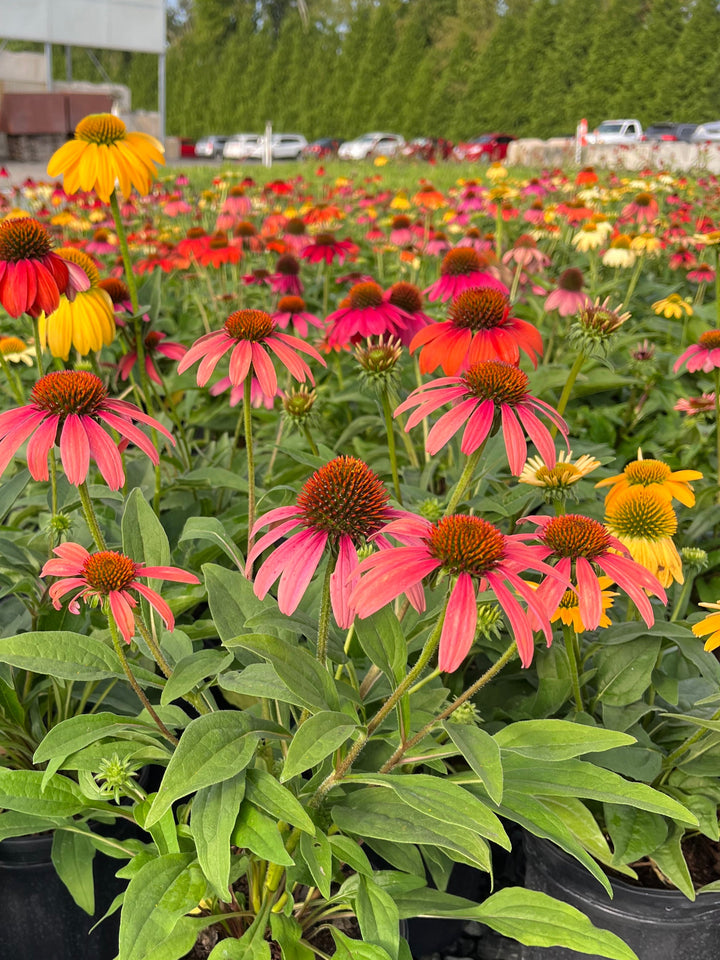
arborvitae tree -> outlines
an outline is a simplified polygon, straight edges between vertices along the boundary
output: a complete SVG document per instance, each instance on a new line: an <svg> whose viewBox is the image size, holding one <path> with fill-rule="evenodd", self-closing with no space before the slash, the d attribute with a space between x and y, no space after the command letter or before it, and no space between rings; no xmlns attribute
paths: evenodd
<svg viewBox="0 0 720 960"><path fill-rule="evenodd" d="M383 78L383 88L377 107L376 117L379 128L395 130L398 126L398 114L403 111L405 103L414 97L418 71L426 52L430 46L430 37L428 25L431 14L427 0L415 0L404 18L398 22L394 53Z"/></svg>
<svg viewBox="0 0 720 960"><path fill-rule="evenodd" d="M385 78L395 51L395 26L398 9L397 0L383 0L374 12L369 23L368 36L361 57L355 65L353 83L350 89L347 106L349 119L353 122L356 133L360 133L367 129L375 129L379 127L379 120L377 106L383 91Z"/></svg>
<svg viewBox="0 0 720 960"><path fill-rule="evenodd" d="M466 104L472 68L476 53L474 42L469 33L463 32L458 35L455 46L437 79L432 95L427 105L427 132L433 136L455 139L464 134L467 127L465 104Z"/></svg>
<svg viewBox="0 0 720 960"><path fill-rule="evenodd" d="M433 134L428 125L427 114L427 105L434 92L439 74L440 60L439 50L435 47L428 47L415 71L413 81L407 88L404 100L398 104L398 115L397 130L407 138Z"/></svg>
<svg viewBox="0 0 720 960"><path fill-rule="evenodd" d="M264 75L262 68L269 50L270 40L270 29L254 33L251 11L245 10L242 18L224 46L216 82L216 97L224 105L223 124L222 129L231 133L240 132L260 132L256 107L258 88Z"/></svg>
<svg viewBox="0 0 720 960"><path fill-rule="evenodd" d="M652 0L645 21L645 28L635 54L633 68L634 80L627 96L620 94L614 98L620 110L625 106L646 125L659 120L675 120L660 95L660 84L667 71L667 61L684 30L685 22L682 0Z"/></svg>
<svg viewBox="0 0 720 960"><path fill-rule="evenodd" d="M341 48L337 60L337 65L334 74L335 81L334 88L323 91L325 102L332 101L336 108L330 112L338 117L337 135L352 138L364 132L365 128L363 122L356 114L350 101L350 97L361 61L370 41L371 11L366 4L356 10L347 30L343 32Z"/></svg>
<svg viewBox="0 0 720 960"><path fill-rule="evenodd" d="M313 31L312 41L305 66L305 81L299 88L298 92L301 106L300 113L302 120L300 124L301 131L310 139L325 136L337 137L342 135L345 107L341 92L345 78L340 76L341 64L339 53L341 41L334 28L319 27Z"/></svg>
<svg viewBox="0 0 720 960"><path fill-rule="evenodd" d="M718 70L720 66L720 15L716 0L695 0L688 20L681 34L677 39L658 79L658 99L665 107L664 113L679 121L700 122L715 119L720 113L720 91L718 87Z"/></svg>
<svg viewBox="0 0 720 960"><path fill-rule="evenodd" d="M554 28L554 38L533 77L530 113L533 119L531 126L532 134L543 137L573 133L582 116L577 107L576 89L582 80L585 64L592 41L601 7L597 0L563 0L557 6L557 17Z"/></svg>
<svg viewBox="0 0 720 960"><path fill-rule="evenodd" d="M122 81L131 88L132 110L156 110L158 105L158 59L155 54L135 53L130 59L128 71Z"/></svg>

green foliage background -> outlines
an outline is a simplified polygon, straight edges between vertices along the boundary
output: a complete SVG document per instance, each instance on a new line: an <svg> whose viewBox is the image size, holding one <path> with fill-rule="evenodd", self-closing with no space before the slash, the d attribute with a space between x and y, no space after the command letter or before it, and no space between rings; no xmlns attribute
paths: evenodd
<svg viewBox="0 0 720 960"><path fill-rule="evenodd" d="M517 135L546 137L571 133L582 116L592 128L609 116L635 116L645 124L666 119L700 122L720 117L720 17L717 0L307 0L299 6L297 0L168 0L167 127L170 134L193 137L212 132L260 131L269 119L277 130L300 131L310 138L326 135L351 137L370 129L392 129L407 136L444 136L456 141L490 129L504 129ZM131 86L135 110L157 108L157 57L150 55L95 51L108 78ZM77 48L72 53L74 79L100 79L85 50ZM65 77L65 51L55 49L56 77Z"/></svg>

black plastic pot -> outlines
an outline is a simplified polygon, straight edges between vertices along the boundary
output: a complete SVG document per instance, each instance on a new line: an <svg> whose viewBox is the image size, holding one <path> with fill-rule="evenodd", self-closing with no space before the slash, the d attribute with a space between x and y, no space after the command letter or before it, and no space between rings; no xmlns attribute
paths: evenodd
<svg viewBox="0 0 720 960"><path fill-rule="evenodd" d="M526 833L524 841L526 860L526 887L544 892L575 907L588 916L594 925L612 931L630 946L641 960L720 960L720 892L698 894L696 901L690 901L680 892L644 888L613 879L612 884L614 895L612 899L584 867L553 844ZM582 954L568 949L523 947L523 960L589 960L596 960L599 955Z"/></svg>
<svg viewBox="0 0 720 960"><path fill-rule="evenodd" d="M94 960L114 960L118 947L119 912L106 920L93 932L88 931L104 914L123 884L113 876L122 862L97 853L93 861L96 898L96 915L91 917L78 907L57 875L51 859L52 833L33 836L7 839L0 842L0 919L4 948L1 956L17 960L36 960L41 957L57 960L80 960L85 957Z"/></svg>

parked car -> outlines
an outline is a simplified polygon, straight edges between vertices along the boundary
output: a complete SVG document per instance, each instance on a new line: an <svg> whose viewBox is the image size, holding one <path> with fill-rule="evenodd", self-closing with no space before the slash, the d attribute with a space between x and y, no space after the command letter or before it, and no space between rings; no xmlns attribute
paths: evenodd
<svg viewBox="0 0 720 960"><path fill-rule="evenodd" d="M701 123L695 129L691 137L691 142L698 143L707 142L720 141L720 121Z"/></svg>
<svg viewBox="0 0 720 960"><path fill-rule="evenodd" d="M639 142L643 136L643 128L639 121L635 119L604 120L593 132L587 134L587 144L620 145L629 145Z"/></svg>
<svg viewBox="0 0 720 960"><path fill-rule="evenodd" d="M454 158L463 161L477 161L487 163L506 159L509 144L518 138L513 135L498 132L494 132L481 135L469 141L457 144L453 151Z"/></svg>
<svg viewBox="0 0 720 960"><path fill-rule="evenodd" d="M341 145L338 151L338 156L342 159L351 159L355 160L368 159L380 156L392 157L404 147L405 141L401 135L390 133L372 132L363 135L353 140L347 141Z"/></svg>
<svg viewBox="0 0 720 960"><path fill-rule="evenodd" d="M231 136L224 145L223 154L224 159L240 160L248 157L250 151L257 146L261 138L259 134L252 134L242 133Z"/></svg>
<svg viewBox="0 0 720 960"><path fill-rule="evenodd" d="M180 157L195 157L195 140L188 138L180 138Z"/></svg>
<svg viewBox="0 0 720 960"><path fill-rule="evenodd" d="M311 142L304 147L301 154L304 159L323 159L327 157L336 155L340 146L345 142L343 138L321 138Z"/></svg>
<svg viewBox="0 0 720 960"><path fill-rule="evenodd" d="M429 161L435 159L438 143L434 138L422 137L418 137L405 144L405 146L400 151L403 156L412 159L419 159Z"/></svg>
<svg viewBox="0 0 720 960"><path fill-rule="evenodd" d="M221 135L209 135L198 140L195 145L194 154L197 157L214 159L218 159L222 157L225 144L229 138Z"/></svg>
<svg viewBox="0 0 720 960"><path fill-rule="evenodd" d="M680 141L689 142L698 125L694 123L660 122L647 127L640 139L643 141Z"/></svg>
<svg viewBox="0 0 720 960"><path fill-rule="evenodd" d="M271 156L273 160L298 159L301 155L303 148L307 146L307 140L303 135L293 134L273 134L271 140ZM250 149L247 155L247 159L263 160L265 155L265 137L261 137L255 146Z"/></svg>

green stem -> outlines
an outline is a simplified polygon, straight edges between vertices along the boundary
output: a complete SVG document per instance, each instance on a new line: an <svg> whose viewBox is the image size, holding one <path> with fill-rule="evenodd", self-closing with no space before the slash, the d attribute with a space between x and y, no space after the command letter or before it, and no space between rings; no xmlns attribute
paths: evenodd
<svg viewBox="0 0 720 960"><path fill-rule="evenodd" d="M330 584L333 571L332 556L328 559L323 582L318 627L317 650L317 659L320 664L325 666L327 661L327 653L331 608Z"/></svg>
<svg viewBox="0 0 720 960"><path fill-rule="evenodd" d="M158 727L163 736L174 745L178 745L179 741L167 728L157 714L135 677L126 658L113 613L108 609L107 614L110 632L113 645L130 684L146 710Z"/></svg>
<svg viewBox="0 0 720 960"><path fill-rule="evenodd" d="M584 709L579 678L579 647L577 635L573 626L568 624L563 624L563 636L570 666L570 671L576 708L577 712L583 712Z"/></svg>
<svg viewBox="0 0 720 960"><path fill-rule="evenodd" d="M244 381L243 415L248 475L248 532L247 549L249 554L252 544L252 532L255 521L255 501L256 497L255 486L255 468L252 433L251 379L252 374L250 370ZM245 575L250 578L252 571L249 565Z"/></svg>
<svg viewBox="0 0 720 960"><path fill-rule="evenodd" d="M569 373L556 408L558 414L562 416L566 408L571 395L574 384L579 374L586 359L586 355L580 350ZM550 430L551 436L554 438L558 430L557 426L553 425Z"/></svg>
<svg viewBox="0 0 720 960"><path fill-rule="evenodd" d="M310 802L311 806L318 807L324 797L350 770L353 764L370 739L374 732L406 693L414 684L433 656L439 643L447 606L447 598L439 617L416 662L390 696L378 710L367 726L367 730L357 739L339 766L320 784Z"/></svg>
<svg viewBox="0 0 720 960"><path fill-rule="evenodd" d="M307 423L302 424L302 431L307 441L311 451L313 455L318 456L319 452L316 444L315 443Z"/></svg>
<svg viewBox="0 0 720 960"><path fill-rule="evenodd" d="M427 451L427 440L429 431L428 422L428 417L422 419L423 443L423 447L425 462L428 463L430 459L430 455ZM417 387L423 387L423 379L418 360L416 355L414 358L414 368Z"/></svg>
<svg viewBox="0 0 720 960"><path fill-rule="evenodd" d="M676 622L682 616L688 601L695 579L695 575L688 575L685 580L670 618L670 622Z"/></svg>
<svg viewBox="0 0 720 960"><path fill-rule="evenodd" d="M35 352L36 367L38 371L38 376L41 378L44 374L41 353L41 348L39 330L39 322L38 318L34 317L32 319L36 353Z"/></svg>
<svg viewBox="0 0 720 960"><path fill-rule="evenodd" d="M394 753L379 770L380 773L388 772L394 768L406 752L426 737L433 729L438 724L449 717L462 705L493 679L517 654L517 647L514 639L504 652L490 668L462 694L439 714L427 723L412 737L398 747Z"/></svg>
<svg viewBox="0 0 720 960"><path fill-rule="evenodd" d="M470 483L487 441L486 439L468 458L462 473L453 491L444 513L446 517L453 513Z"/></svg>
<svg viewBox="0 0 720 960"><path fill-rule="evenodd" d="M676 762L688 749L702 738L709 730L702 728L686 740L667 757L663 763L663 768L668 771L672 769ZM720 720L720 709L711 716L711 721L715 721Z"/></svg>
<svg viewBox="0 0 720 960"><path fill-rule="evenodd" d="M103 551L107 549L87 487L87 483L84 481L77 487L87 525L92 535L98 550Z"/></svg>
<svg viewBox="0 0 720 960"><path fill-rule="evenodd" d="M513 278L509 296L510 303L514 303L518 290L520 277L522 272L522 264L517 264Z"/></svg>
<svg viewBox="0 0 720 960"><path fill-rule="evenodd" d="M495 243L495 254L499 262L502 256L503 224L502 211L502 205L500 200L498 197L496 204Z"/></svg>
<svg viewBox="0 0 720 960"><path fill-rule="evenodd" d="M0 366L4 372L9 385L18 404L23 405L25 401L21 386L12 371L2 351L0 351Z"/></svg>
<svg viewBox="0 0 720 960"><path fill-rule="evenodd" d="M644 261L644 256L640 255L637 260L624 301L623 305L627 307L629 304L635 289L641 273Z"/></svg>
<svg viewBox="0 0 720 960"><path fill-rule="evenodd" d="M715 394L715 411L716 421L715 425L716 435L716 457L717 471L716 478L719 490L718 495L720 501L720 368L714 368Z"/></svg>
<svg viewBox="0 0 720 960"><path fill-rule="evenodd" d="M716 310L717 324L720 328L720 246L715 246L715 253L716 263L715 278Z"/></svg>
<svg viewBox="0 0 720 960"><path fill-rule="evenodd" d="M381 394L381 402L384 416L389 455L394 488L397 501L402 506L402 499L397 462L397 457L393 419L387 389L382 389Z"/></svg>
<svg viewBox="0 0 720 960"><path fill-rule="evenodd" d="M110 206L114 220L126 277L126 281L128 286L133 313L137 314L139 310L139 302L136 282L132 266L124 225L123 223L116 191L113 191L110 198ZM138 353L138 361L142 356Z"/></svg>

